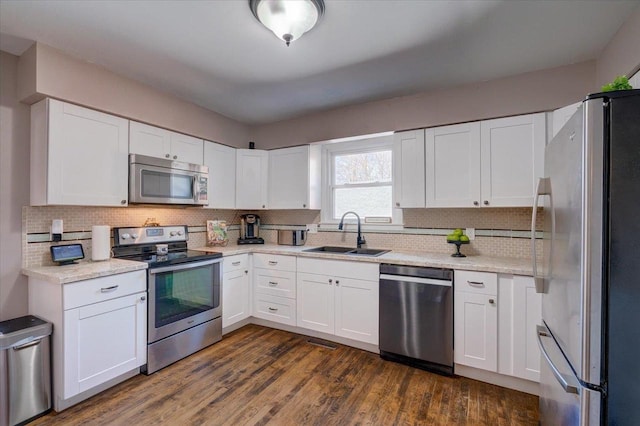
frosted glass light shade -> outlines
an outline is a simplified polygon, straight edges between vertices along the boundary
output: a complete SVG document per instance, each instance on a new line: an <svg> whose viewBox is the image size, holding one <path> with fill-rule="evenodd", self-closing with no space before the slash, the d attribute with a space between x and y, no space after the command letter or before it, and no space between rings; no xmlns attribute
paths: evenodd
<svg viewBox="0 0 640 426"><path fill-rule="evenodd" d="M293 41L297 39L315 26L324 13L324 4L323 0L250 0L250 6L253 13L256 18L279 38L286 42L287 46Z"/></svg>

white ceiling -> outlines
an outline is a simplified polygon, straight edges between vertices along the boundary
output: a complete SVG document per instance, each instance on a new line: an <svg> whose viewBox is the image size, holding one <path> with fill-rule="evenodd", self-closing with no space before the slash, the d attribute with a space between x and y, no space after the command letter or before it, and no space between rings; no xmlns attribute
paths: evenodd
<svg viewBox="0 0 640 426"><path fill-rule="evenodd" d="M507 76L596 58L633 9L640 4L638 0L564 1L525 0L521 1L349 0L326 0L326 13L319 25L288 47L254 19L246 0L192 1L140 1L0 0L0 49L19 55L34 41L38 41L248 124L268 123L329 108Z"/></svg>

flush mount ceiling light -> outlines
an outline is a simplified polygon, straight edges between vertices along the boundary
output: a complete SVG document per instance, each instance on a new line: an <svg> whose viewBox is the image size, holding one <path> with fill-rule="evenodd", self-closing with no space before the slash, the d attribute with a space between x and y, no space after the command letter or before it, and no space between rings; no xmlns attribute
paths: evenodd
<svg viewBox="0 0 640 426"><path fill-rule="evenodd" d="M266 27L289 46L291 42L300 38L303 34L312 29L323 15L325 7L323 0L249 0L249 4L252 12L257 19Z"/></svg>

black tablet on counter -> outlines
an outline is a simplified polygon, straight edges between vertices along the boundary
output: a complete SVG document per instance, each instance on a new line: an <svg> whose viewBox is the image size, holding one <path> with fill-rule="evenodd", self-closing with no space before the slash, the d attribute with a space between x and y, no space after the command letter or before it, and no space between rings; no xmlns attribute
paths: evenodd
<svg viewBox="0 0 640 426"><path fill-rule="evenodd" d="M76 261L84 258L83 248L81 244L69 244L67 245L59 245L50 247L50 251L53 262L56 262L60 265L74 264L77 263Z"/></svg>

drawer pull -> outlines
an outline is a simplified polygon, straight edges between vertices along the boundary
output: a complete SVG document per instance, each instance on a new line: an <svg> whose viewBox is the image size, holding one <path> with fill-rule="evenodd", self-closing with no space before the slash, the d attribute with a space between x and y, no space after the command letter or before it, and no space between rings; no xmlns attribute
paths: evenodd
<svg viewBox="0 0 640 426"><path fill-rule="evenodd" d="M234 266L237 266L241 264L241 261L235 261L237 262L232 262L233 267Z"/></svg>
<svg viewBox="0 0 640 426"><path fill-rule="evenodd" d="M110 292L116 290L119 286L120 285L116 285L108 287L104 288L101 288L100 292L105 293Z"/></svg>
<svg viewBox="0 0 640 426"><path fill-rule="evenodd" d="M272 312L277 312L278 310L278 308L276 308L268 307L268 310Z"/></svg>
<svg viewBox="0 0 640 426"><path fill-rule="evenodd" d="M467 281L468 284L472 286L479 287L485 287L484 282L472 281Z"/></svg>
<svg viewBox="0 0 640 426"><path fill-rule="evenodd" d="M491 304L495 304L495 300L493 299L489 299L489 303Z"/></svg>
<svg viewBox="0 0 640 426"><path fill-rule="evenodd" d="M271 265L276 265L279 263L276 261L269 261L268 264Z"/></svg>
<svg viewBox="0 0 640 426"><path fill-rule="evenodd" d="M278 282L269 281L268 285L269 284L271 286L277 286L278 284Z"/></svg>

